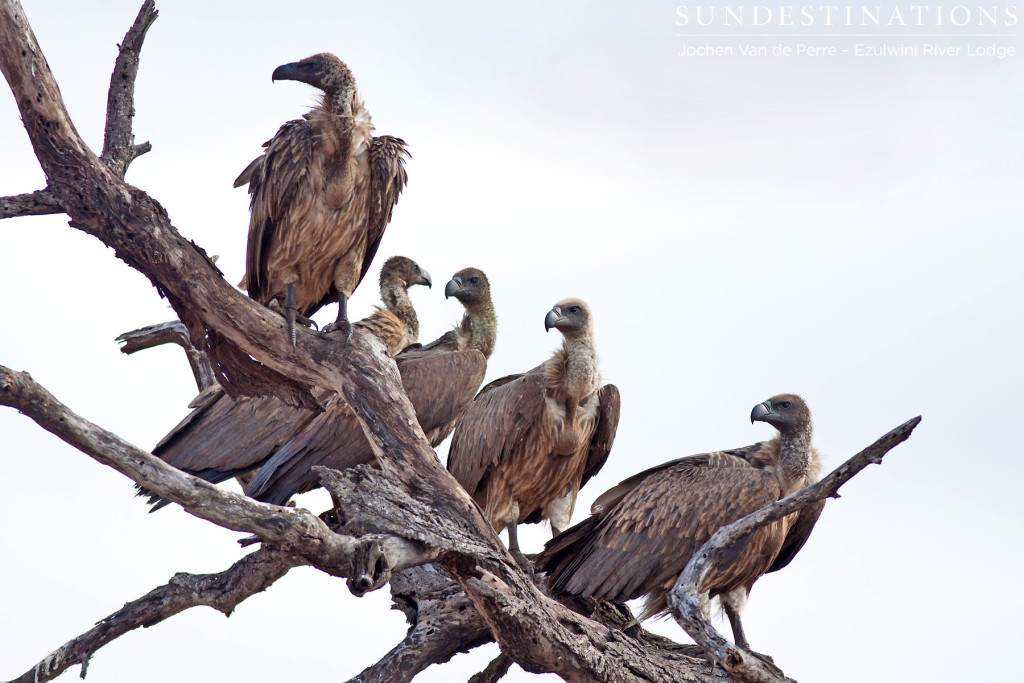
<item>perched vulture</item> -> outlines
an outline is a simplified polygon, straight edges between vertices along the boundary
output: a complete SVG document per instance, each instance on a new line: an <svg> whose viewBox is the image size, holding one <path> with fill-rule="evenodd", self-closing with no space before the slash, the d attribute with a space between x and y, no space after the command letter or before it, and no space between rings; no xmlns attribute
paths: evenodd
<svg viewBox="0 0 1024 683"><path fill-rule="evenodd" d="M613 384L601 387L590 309L581 299L569 299L559 302L545 317L545 329L557 328L563 335L563 345L544 363L527 373L500 378L484 387L456 426L449 454L448 469L483 509L486 517L495 530L509 529L509 548L521 565L526 562L518 546L517 524L549 520L555 534L568 525L579 489L603 466L613 442L619 415L619 392Z"/></svg>
<svg viewBox="0 0 1024 683"><path fill-rule="evenodd" d="M404 164L408 154L403 140L389 136L373 137L371 118L357 92L354 79L346 65L333 55L324 53L276 68L271 80L298 80L324 91L321 103L302 118L285 123L265 146L265 152L248 166L235 181L235 188L248 183L251 215L247 246L245 287L249 296L266 305L284 303L289 335L293 345L296 314L307 317L332 300L339 300L338 320L324 331L339 330L348 338L347 302L368 270L407 178Z"/></svg>
<svg viewBox="0 0 1024 683"><path fill-rule="evenodd" d="M258 467L315 417L315 413L288 405L271 396L232 398L217 384L197 396L190 405L194 410L156 445L153 454L179 469L214 483L244 474ZM353 325L380 338L393 354L416 341L418 334L418 319L406 290L416 284L431 285L430 275L407 257L392 257L385 262L380 275L380 294L385 307ZM150 496L154 512L169 502L156 496ZM329 399L330 392L319 392L321 400ZM148 493L140 489L140 496Z"/></svg>
<svg viewBox="0 0 1024 683"><path fill-rule="evenodd" d="M369 317L354 323L354 327L365 330L383 341L393 356L418 341L419 325L417 314L408 296L408 289L414 285L432 286L431 276L408 257L394 256L385 261L380 274L380 295L384 306L377 308Z"/></svg>
<svg viewBox="0 0 1024 683"><path fill-rule="evenodd" d="M395 357L405 390L416 411L418 421L432 446L436 447L446 438L479 389L486 371L486 364L495 343L496 319L491 302L487 279L480 270L466 269L456 274L446 287L446 296L455 296L467 308L463 320L455 329L421 348L412 348ZM246 494L265 502L284 505L294 494L319 486L319 477L310 469L317 465L340 469L374 462L373 452L355 416L343 402L336 401L308 423L267 461L246 489Z"/></svg>
<svg viewBox="0 0 1024 683"><path fill-rule="evenodd" d="M630 477L600 496L592 507L592 516L548 542L544 551L536 558L538 569L549 574L552 590L620 602L647 595L640 620L668 613L667 594L695 552L721 527L819 480L821 467L817 450L813 447L811 415L804 401L796 395L782 394L754 406L750 420L768 422L780 431L774 439L739 449L702 454L671 461ZM817 504L756 531L729 564L714 571L703 586L712 598L719 596L732 626L737 646L749 649L740 621L740 611L754 582L763 574L785 567L806 541L823 507Z"/></svg>

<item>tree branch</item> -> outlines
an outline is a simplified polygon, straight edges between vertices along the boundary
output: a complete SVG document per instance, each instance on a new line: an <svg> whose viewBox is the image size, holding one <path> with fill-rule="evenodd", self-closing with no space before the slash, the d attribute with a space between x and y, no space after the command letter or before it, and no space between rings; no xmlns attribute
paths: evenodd
<svg viewBox="0 0 1024 683"><path fill-rule="evenodd" d="M145 488L165 498L179 503L189 513L229 529L255 534L264 542L301 557L322 571L335 576L360 578L378 573L377 562L382 556L384 571L402 569L431 560L436 555L416 543L396 536L355 538L335 533L319 518L305 510L261 503L243 495L221 489L203 480L184 473L72 412L33 380L27 373L15 373L0 365L0 404L14 407L44 428L100 462L117 470ZM357 561L367 556L367 546L379 547L379 555L368 569Z"/></svg>
<svg viewBox="0 0 1024 683"><path fill-rule="evenodd" d="M208 606L229 616L237 605L249 597L264 590L294 567L305 564L300 558L268 547L264 547L241 559L228 569L220 573L199 575L183 573L176 574L168 583L131 602L102 620L92 629L66 643L38 663L32 669L8 683L42 683L53 679L75 664L82 664L84 676L90 657L98 650L122 635L140 627L150 627L187 609L197 606Z"/></svg>
<svg viewBox="0 0 1024 683"><path fill-rule="evenodd" d="M135 146L132 130L132 121L135 114L134 103L134 90L139 64L139 56L146 33L158 16L154 0L145 0L135 21L120 45L109 87L103 150L100 158L114 174L123 179L130 163L139 156L152 150L149 142Z"/></svg>
<svg viewBox="0 0 1024 683"><path fill-rule="evenodd" d="M64 212L48 189L44 189L31 193L4 197L0 197L0 219L23 216L47 215L60 213Z"/></svg>
<svg viewBox="0 0 1024 683"><path fill-rule="evenodd" d="M200 393L216 383L214 372L207 354L193 346L188 330L180 321L170 321L137 329L119 335L115 340L122 343L120 349L122 353L129 355L142 350L169 343L177 344L184 349Z"/></svg>
<svg viewBox="0 0 1024 683"><path fill-rule="evenodd" d="M668 595L668 603L677 622L723 668L738 679L760 683L781 683L789 680L777 669L758 657L749 656L717 632L712 626L707 614L708 597L702 583L712 569L720 568L733 556L732 547L758 529L797 511L809 504L830 497L838 498L838 489L850 479L870 464L880 464L884 455L894 447L908 438L922 419L918 416L887 433L815 484L746 516L718 530L691 559Z"/></svg>

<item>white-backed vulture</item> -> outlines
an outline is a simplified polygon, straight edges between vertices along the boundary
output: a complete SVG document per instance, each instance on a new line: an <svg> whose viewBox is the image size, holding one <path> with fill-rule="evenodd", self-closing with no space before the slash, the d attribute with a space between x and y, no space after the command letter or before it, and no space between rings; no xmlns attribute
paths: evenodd
<svg viewBox="0 0 1024 683"><path fill-rule="evenodd" d="M354 323L354 327L365 330L383 341L393 356L418 341L419 325L417 314L408 296L408 289L414 285L426 285L429 289L432 285L430 274L409 258L402 256L392 256L382 265L380 276L380 294L384 307L377 306L370 316Z"/></svg>
<svg viewBox="0 0 1024 683"><path fill-rule="evenodd" d="M323 53L276 68L271 80L297 80L323 90L322 102L301 119L286 122L266 145L264 153L249 165L235 181L235 188L248 183L251 216L247 244L245 287L249 296L266 305L284 302L289 337L294 347L294 324L297 314L306 318L333 299L339 302L338 320L324 331L340 330L347 341L351 329L347 316L347 302L368 270L407 178L404 164L408 154L403 140L389 136L372 137L373 126L348 67L334 55Z"/></svg>
<svg viewBox="0 0 1024 683"><path fill-rule="evenodd" d="M458 272L446 286L446 297L455 296L466 308L462 323L438 339L422 347L412 347L395 357L405 390L414 407L421 427L434 448L448 436L483 382L487 361L494 347L496 335L496 321L486 276L478 269L470 268ZM268 460L246 488L246 494L265 502L284 504L295 494L319 486L319 477L310 469L316 465L340 469L373 462L373 453L355 417L347 406L340 401L330 405L297 433Z"/></svg>
<svg viewBox="0 0 1024 683"><path fill-rule="evenodd" d="M240 476L257 468L316 416L314 412L290 406L272 396L232 398L217 384L197 396L190 405L194 410L155 446L152 453L169 464L213 483ZM430 275L409 258L397 256L387 259L380 272L380 294L384 306L353 325L379 337L393 354L417 341L419 327L418 318L408 295L407 288L418 284L431 285ZM150 497L155 511L168 503L159 497ZM330 392L318 392L320 400L330 399Z"/></svg>
<svg viewBox="0 0 1024 683"><path fill-rule="evenodd" d="M592 507L593 516L551 540L537 559L537 569L548 573L553 591L620 602L647 595L639 620L667 613L667 594L694 553L721 527L819 480L821 467L817 450L813 447L811 415L804 401L796 395L782 394L754 406L750 420L768 422L780 431L774 439L743 448L692 456L668 462L628 478L599 497ZM704 585L712 599L719 595L732 626L737 645L749 650L738 616L752 585L763 574L786 566L805 542L822 510L820 505L810 507L758 530L735 554L733 561L709 574Z"/></svg>
<svg viewBox="0 0 1024 683"><path fill-rule="evenodd" d="M615 434L619 413L619 392L613 384L602 387L594 344L591 310L581 299L567 299L558 303L545 317L545 329L557 328L563 335L563 344L548 361L527 373L505 377L486 385L455 428L447 468L482 508L487 519L497 532L509 528L509 549L521 564L527 564L518 546L516 528L519 523L549 520L555 534L568 525L580 487L601 468L608 456Z"/></svg>

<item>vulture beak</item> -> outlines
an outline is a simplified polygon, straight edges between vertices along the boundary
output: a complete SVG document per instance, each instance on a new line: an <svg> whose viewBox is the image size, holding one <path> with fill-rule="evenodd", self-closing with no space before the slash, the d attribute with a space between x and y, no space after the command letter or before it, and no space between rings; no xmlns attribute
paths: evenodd
<svg viewBox="0 0 1024 683"><path fill-rule="evenodd" d="M764 418L772 413L772 406L770 401L765 401L758 404L752 409L750 417L752 423L756 421L766 421Z"/></svg>
<svg viewBox="0 0 1024 683"><path fill-rule="evenodd" d="M419 277L415 280L413 284L425 285L429 288L432 288L432 280L430 274L426 270L420 269L419 273Z"/></svg>
<svg viewBox="0 0 1024 683"><path fill-rule="evenodd" d="M456 276L447 283L444 292L446 300L447 299L457 294L463 287L463 282L461 277Z"/></svg>
<svg viewBox="0 0 1024 683"><path fill-rule="evenodd" d="M272 75L272 82L279 80L302 80L302 68L298 62L294 62L279 66L274 71Z"/></svg>
<svg viewBox="0 0 1024 683"><path fill-rule="evenodd" d="M552 327L557 327L558 323L562 318L562 313L559 306L554 306L547 314L545 318L545 332L549 331Z"/></svg>

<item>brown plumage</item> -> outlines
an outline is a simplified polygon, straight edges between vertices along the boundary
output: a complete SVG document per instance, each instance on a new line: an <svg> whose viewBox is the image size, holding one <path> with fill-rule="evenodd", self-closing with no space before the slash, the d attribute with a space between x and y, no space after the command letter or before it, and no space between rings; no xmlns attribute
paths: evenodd
<svg viewBox="0 0 1024 683"><path fill-rule="evenodd" d="M485 515L497 532L508 526L510 548L522 562L515 529L518 523L549 520L555 532L568 525L579 488L600 469L608 456L617 427L620 395L613 385L601 387L593 338L592 317L589 307L580 299L568 299L558 303L547 316L544 326L557 328L564 335L563 344L547 362L524 374L504 377L485 386L456 427L448 459L448 469L484 510Z"/></svg>
<svg viewBox="0 0 1024 683"><path fill-rule="evenodd" d="M153 454L177 468L214 483L250 472L258 467L306 426L317 415L313 412L290 406L271 396L232 398L217 384L198 396L190 405L194 410L153 448ZM415 342L418 332L418 319L406 292L408 288L417 284L431 285L430 275L407 257L393 257L385 262L380 275L381 298L384 305L368 317L356 322L355 326L379 337L393 353ZM151 495L150 500L156 510L167 504L163 499ZM330 398L330 392L320 391L317 398L323 402Z"/></svg>
<svg viewBox="0 0 1024 683"><path fill-rule="evenodd" d="M396 355L404 349L418 341L419 324L416 312L408 296L408 289L414 285L432 286L430 275L409 258L401 256L394 256L385 261L380 274L380 294L384 306L376 308L370 316L355 323L354 327L365 330L383 341L392 355Z"/></svg>
<svg viewBox="0 0 1024 683"><path fill-rule="evenodd" d="M446 296L455 296L466 308L465 318L456 328L430 344L411 348L395 357L404 387L414 407L421 427L433 447L439 445L448 435L471 402L485 375L487 360L495 344L496 322L486 276L478 269L464 269L446 285ZM262 501L283 504L295 494L319 486L319 477L310 469L316 465L339 469L373 462L373 453L355 417L346 405L336 402L312 420L269 459L245 490L247 494Z"/></svg>
<svg viewBox="0 0 1024 683"><path fill-rule="evenodd" d="M552 590L620 602L648 595L640 619L667 613L667 594L690 559L717 529L817 481L821 470L817 451L811 443L812 429L810 413L802 399L785 393L755 406L751 419L770 423L780 431L774 439L744 448L686 457L653 468L629 478L600 496L592 507L593 516L550 541L537 560L538 568L549 573ZM738 645L748 649L738 614L753 583L763 574L785 566L805 542L821 510L820 505L789 516L754 533L731 561L710 573L703 587L711 597L721 596Z"/></svg>
<svg viewBox="0 0 1024 683"><path fill-rule="evenodd" d="M321 103L301 119L286 122L264 146L266 152L249 164L235 182L235 187L249 183L251 217L247 248L245 287L250 296L264 304L283 301L293 345L295 314L308 317L331 300L339 300L339 315L335 326L348 336L347 301L368 271L396 202L407 180L404 164L407 154L403 140L389 136L373 137L370 115L358 95L353 77L346 65L333 55L323 53L275 69L272 80L298 80L324 91Z"/></svg>

